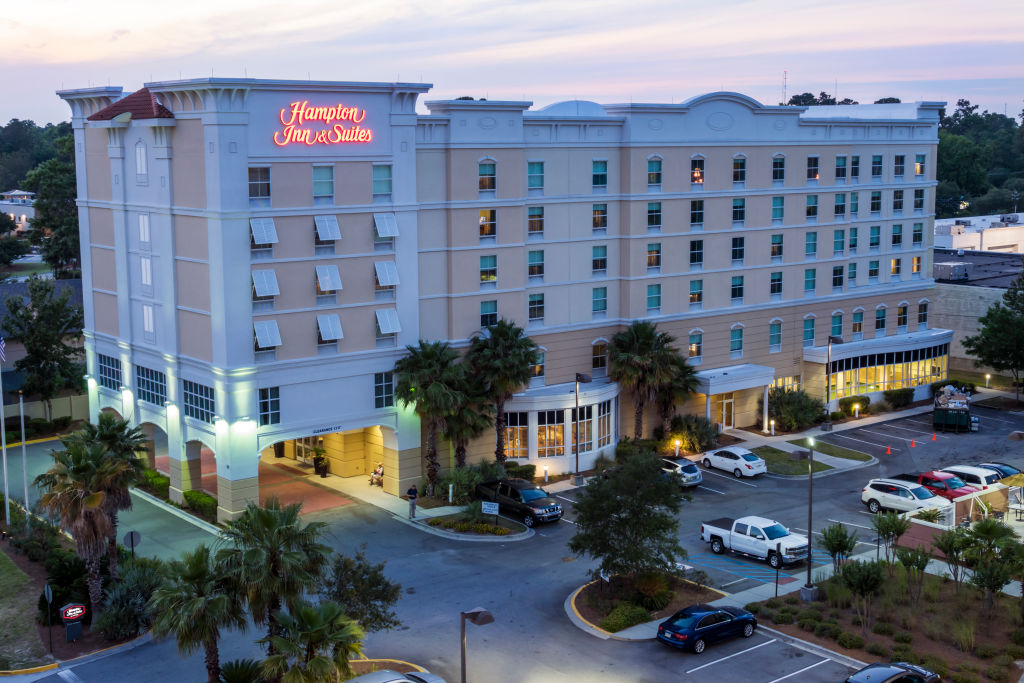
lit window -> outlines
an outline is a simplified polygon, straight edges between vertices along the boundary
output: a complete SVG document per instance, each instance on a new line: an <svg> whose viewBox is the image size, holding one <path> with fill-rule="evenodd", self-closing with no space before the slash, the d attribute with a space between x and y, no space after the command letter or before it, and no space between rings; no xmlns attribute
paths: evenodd
<svg viewBox="0 0 1024 683"><path fill-rule="evenodd" d="M702 357L702 347L703 335L699 332L689 333L688 342L688 357L693 358L698 358Z"/></svg>
<svg viewBox="0 0 1024 683"><path fill-rule="evenodd" d="M479 210L479 235L481 238L490 237L492 238L496 236L496 218L497 212L493 209Z"/></svg>
<svg viewBox="0 0 1024 683"><path fill-rule="evenodd" d="M853 312L852 323L852 332L855 339L859 339L859 335L863 334L863 321L864 315L863 311Z"/></svg>
<svg viewBox="0 0 1024 683"><path fill-rule="evenodd" d="M607 246L604 245L592 246L592 269L595 274L602 274L606 271L607 265Z"/></svg>
<svg viewBox="0 0 1024 683"><path fill-rule="evenodd" d="M901 270L902 264L901 259L897 258L891 260L891 275L896 276L901 275Z"/></svg>
<svg viewBox="0 0 1024 683"><path fill-rule="evenodd" d="M703 280L692 280L689 284L689 302L691 305L696 304L701 304L703 300Z"/></svg>
<svg viewBox="0 0 1024 683"><path fill-rule="evenodd" d="M478 163L478 190L481 192L489 192L493 193L496 189L496 163L492 161Z"/></svg>
<svg viewBox="0 0 1024 683"><path fill-rule="evenodd" d="M915 176L919 177L923 177L926 172L926 155L922 154L915 155Z"/></svg>
<svg viewBox="0 0 1024 683"><path fill-rule="evenodd" d="M897 323L898 327L905 328L908 323L908 317L909 306L905 304L897 306Z"/></svg>
<svg viewBox="0 0 1024 683"><path fill-rule="evenodd" d="M813 180L815 181L819 179L819 158L815 156L812 156L807 158L807 171L806 175L808 180Z"/></svg>
<svg viewBox="0 0 1024 683"><path fill-rule="evenodd" d="M550 457L564 454L564 410L543 410L537 412L538 426L538 457Z"/></svg>
<svg viewBox="0 0 1024 683"><path fill-rule="evenodd" d="M513 412L505 414L505 458L528 458L528 412Z"/></svg>
<svg viewBox="0 0 1024 683"><path fill-rule="evenodd" d="M528 276L531 278L543 278L544 274L544 252L540 250L528 251Z"/></svg>
<svg viewBox="0 0 1024 683"><path fill-rule="evenodd" d="M544 207L528 207L528 236L535 238L542 237L544 232Z"/></svg>
<svg viewBox="0 0 1024 683"><path fill-rule="evenodd" d="M592 229L595 231L603 231L607 229L608 223L608 215L607 204L592 204Z"/></svg>
<svg viewBox="0 0 1024 683"><path fill-rule="evenodd" d="M608 357L608 345L603 342L599 342L592 345L592 371L594 377L603 377L607 375Z"/></svg>
<svg viewBox="0 0 1024 683"><path fill-rule="evenodd" d="M544 293L538 293L536 294L530 294L528 302L528 320L534 322L543 321L545 314Z"/></svg>
<svg viewBox="0 0 1024 683"><path fill-rule="evenodd" d="M495 282L497 278L497 270L496 255L479 256L479 264L480 282Z"/></svg>
<svg viewBox="0 0 1024 683"><path fill-rule="evenodd" d="M920 256L916 256L912 258L912 274L921 274L921 268L922 260Z"/></svg>
<svg viewBox="0 0 1024 683"><path fill-rule="evenodd" d="M661 243L649 243L647 246L647 266L649 269L654 268L661 268Z"/></svg>
<svg viewBox="0 0 1024 683"><path fill-rule="evenodd" d="M746 175L746 159L743 157L737 157L733 159L733 183L744 183Z"/></svg>
<svg viewBox="0 0 1024 683"><path fill-rule="evenodd" d="M705 162L703 158L691 159L691 184L700 185L704 183L705 166Z"/></svg>
<svg viewBox="0 0 1024 683"><path fill-rule="evenodd" d="M772 259L782 259L784 252L784 234L773 234L771 237L770 255Z"/></svg>
<svg viewBox="0 0 1024 683"><path fill-rule="evenodd" d="M659 188L662 183L662 165L663 163L661 159L649 159L647 164L648 168L648 185L650 189Z"/></svg>

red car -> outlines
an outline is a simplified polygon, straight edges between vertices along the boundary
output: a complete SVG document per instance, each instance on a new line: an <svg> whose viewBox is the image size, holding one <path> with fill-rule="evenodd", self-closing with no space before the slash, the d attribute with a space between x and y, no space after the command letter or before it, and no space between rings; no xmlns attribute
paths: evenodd
<svg viewBox="0 0 1024 683"><path fill-rule="evenodd" d="M962 496L980 491L981 489L967 485L960 479L951 473L940 471L929 471L917 474L911 474L907 473L894 476L888 478L917 483L939 496L952 500Z"/></svg>

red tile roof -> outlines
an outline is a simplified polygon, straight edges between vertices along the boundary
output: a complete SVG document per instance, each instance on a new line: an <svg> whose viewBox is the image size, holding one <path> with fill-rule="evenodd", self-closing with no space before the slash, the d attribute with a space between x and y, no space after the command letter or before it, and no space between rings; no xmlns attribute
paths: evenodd
<svg viewBox="0 0 1024 683"><path fill-rule="evenodd" d="M117 101L88 117L89 121L99 121L110 120L123 113L130 112L133 119L174 118L173 113L158 102L151 92L147 88L143 88Z"/></svg>

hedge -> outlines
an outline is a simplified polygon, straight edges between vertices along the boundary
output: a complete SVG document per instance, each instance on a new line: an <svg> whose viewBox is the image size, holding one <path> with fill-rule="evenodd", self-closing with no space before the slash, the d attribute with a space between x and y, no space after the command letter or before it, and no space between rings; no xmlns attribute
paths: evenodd
<svg viewBox="0 0 1024 683"><path fill-rule="evenodd" d="M883 392L886 401L895 409L899 409L910 405L913 400L914 388L902 388L904 389L887 390Z"/></svg>
<svg viewBox="0 0 1024 683"><path fill-rule="evenodd" d="M217 506L217 500L212 496L204 492L196 490L183 491L183 497L187 507L195 512L201 517L212 520L216 518Z"/></svg>
<svg viewBox="0 0 1024 683"><path fill-rule="evenodd" d="M627 602L621 602L598 624L603 630L614 633L647 621L649 620L649 614L647 610L640 606Z"/></svg>
<svg viewBox="0 0 1024 683"><path fill-rule="evenodd" d="M855 404L860 406L860 413L868 413L868 408L871 402L869 396L859 395L843 397L839 399L838 404L840 410L849 416L853 416L855 412L854 407Z"/></svg>

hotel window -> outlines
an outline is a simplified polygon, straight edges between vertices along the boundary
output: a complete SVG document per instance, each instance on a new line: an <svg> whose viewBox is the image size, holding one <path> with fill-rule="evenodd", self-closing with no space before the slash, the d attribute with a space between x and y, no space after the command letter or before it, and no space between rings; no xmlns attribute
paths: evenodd
<svg viewBox="0 0 1024 683"><path fill-rule="evenodd" d="M164 373L141 366L135 365L137 398L162 408L167 400L166 377Z"/></svg>
<svg viewBox="0 0 1024 683"><path fill-rule="evenodd" d="M598 447L602 447L607 445L611 442L612 436L611 409L612 402L610 400L602 402L597 405L598 423Z"/></svg>
<svg viewBox="0 0 1024 683"><path fill-rule="evenodd" d="M926 329L928 321L928 302L920 302L918 305L918 319L919 329Z"/></svg>
<svg viewBox="0 0 1024 683"><path fill-rule="evenodd" d="M743 327L737 327L730 330L730 359L737 359L742 357L743 349Z"/></svg>
<svg viewBox="0 0 1024 683"><path fill-rule="evenodd" d="M537 412L538 424L538 457L550 457L564 454L564 410L543 410Z"/></svg>
<svg viewBox="0 0 1024 683"><path fill-rule="evenodd" d="M847 278L848 284L851 288L856 286L857 272L857 265L854 261L854 263L849 263L847 267Z"/></svg>
<svg viewBox="0 0 1024 683"><path fill-rule="evenodd" d="M703 336L701 332L690 332L688 339L688 357L692 359L700 359L702 356L702 346Z"/></svg>
<svg viewBox="0 0 1024 683"><path fill-rule="evenodd" d="M334 166L312 166L312 175L313 201L314 205L326 204L328 205L333 204L334 198Z"/></svg>
<svg viewBox="0 0 1024 683"><path fill-rule="evenodd" d="M691 230L698 230L702 229L704 221L704 200L691 200L690 205L690 226Z"/></svg>
<svg viewBox="0 0 1024 683"><path fill-rule="evenodd" d="M540 322L544 321L545 311L544 293L529 294L528 305L528 320L531 322Z"/></svg>
<svg viewBox="0 0 1024 683"><path fill-rule="evenodd" d="M896 224L892 226L892 234L891 241L893 249L900 249L902 246L902 225Z"/></svg>
<svg viewBox="0 0 1024 683"><path fill-rule="evenodd" d="M689 284L689 301L691 309L697 308L701 307L703 299L703 280L691 280Z"/></svg>
<svg viewBox="0 0 1024 683"><path fill-rule="evenodd" d="M734 225L743 223L745 219L745 198L734 198L732 201L732 220Z"/></svg>
<svg viewBox="0 0 1024 683"><path fill-rule="evenodd" d="M272 425L280 423L280 396L279 387L268 387L258 389L259 421L260 426Z"/></svg>
<svg viewBox="0 0 1024 683"><path fill-rule="evenodd" d="M921 270L922 260L920 256L916 256L912 258L912 275L920 278Z"/></svg>
<svg viewBox="0 0 1024 683"><path fill-rule="evenodd" d="M745 254L745 238L741 237L732 237L731 252L732 265L743 265Z"/></svg>
<svg viewBox="0 0 1024 683"><path fill-rule="evenodd" d="M140 257L140 280L142 285L146 287L152 287L152 260L148 257Z"/></svg>
<svg viewBox="0 0 1024 683"><path fill-rule="evenodd" d="M531 195L538 195L543 193L544 185L544 162L528 162L527 171L527 189Z"/></svg>
<svg viewBox="0 0 1024 683"><path fill-rule="evenodd" d="M770 352L777 352L781 351L782 341L782 326L781 322L771 322L769 328L769 342Z"/></svg>
<svg viewBox="0 0 1024 683"><path fill-rule="evenodd" d="M480 324L481 328L486 328L491 326L497 324L498 320L497 307L497 301L495 300L480 301Z"/></svg>
<svg viewBox="0 0 1024 683"><path fill-rule="evenodd" d="M120 389L123 384L123 379L121 361L117 358L108 356L101 354L97 354L98 380L100 386L116 391Z"/></svg>
<svg viewBox="0 0 1024 683"><path fill-rule="evenodd" d="M837 182L845 182L847 167L847 159L846 155L836 156L835 165L835 178Z"/></svg>
<svg viewBox="0 0 1024 683"><path fill-rule="evenodd" d="M898 279L901 272L902 263L900 258L891 259L891 275L894 276L894 279Z"/></svg>
<svg viewBox="0 0 1024 683"><path fill-rule="evenodd" d="M374 263L375 283L375 299L378 301L395 301L396 286L400 283L397 267L394 261L380 261ZM340 285L340 273L338 279Z"/></svg>
<svg viewBox="0 0 1024 683"><path fill-rule="evenodd" d="M542 239L544 235L544 207L528 207L527 213L528 217L528 239Z"/></svg>
<svg viewBox="0 0 1024 683"><path fill-rule="evenodd" d="M854 341L861 339L863 334L863 321L864 315L863 311L855 311L852 316L852 337Z"/></svg>
<svg viewBox="0 0 1024 683"><path fill-rule="evenodd" d="M869 248L875 251L877 251L880 246L880 226L870 226L869 231Z"/></svg>
<svg viewBox="0 0 1024 683"><path fill-rule="evenodd" d="M818 213L818 195L808 195L806 198L806 218L810 221L816 221Z"/></svg>
<svg viewBox="0 0 1024 683"><path fill-rule="evenodd" d="M528 412L522 412L505 413L506 430L505 435L505 458L528 458Z"/></svg>
<svg viewBox="0 0 1024 683"><path fill-rule="evenodd" d="M604 315L607 310L607 287L596 287L592 289L592 313L596 315Z"/></svg>
<svg viewBox="0 0 1024 683"><path fill-rule="evenodd" d="M660 158L648 159L647 165L648 177L647 182L649 191L660 191L662 183L662 167L663 163Z"/></svg>
<svg viewBox="0 0 1024 683"><path fill-rule="evenodd" d="M374 374L374 386L375 408L394 407L394 386L393 373L389 371Z"/></svg>
<svg viewBox="0 0 1024 683"><path fill-rule="evenodd" d="M603 192L607 190L608 180L608 162L604 160L596 160L592 162L592 190L595 192Z"/></svg>
<svg viewBox="0 0 1024 683"><path fill-rule="evenodd" d="M148 167L147 150L144 142L140 141L135 144L135 157L137 182L145 183L148 172Z"/></svg>
<svg viewBox="0 0 1024 683"><path fill-rule="evenodd" d="M593 405L588 406L580 406L577 411L574 407L571 411L572 424L570 430L572 446L575 452L577 448L576 443L576 436L578 430L579 438L578 451L588 451L593 449Z"/></svg>
<svg viewBox="0 0 1024 683"><path fill-rule="evenodd" d="M883 157L880 155L873 155L872 158L871 174L874 181L880 181L883 174Z"/></svg>
<svg viewBox="0 0 1024 683"><path fill-rule="evenodd" d="M808 232L805 236L805 256L809 258L815 258L817 254L817 232Z"/></svg>
<svg viewBox="0 0 1024 683"><path fill-rule="evenodd" d="M872 191L870 195L870 210L873 215L879 214L881 210L881 191Z"/></svg>
<svg viewBox="0 0 1024 683"><path fill-rule="evenodd" d="M816 288L816 269L805 269L804 286L804 291L805 295L814 295Z"/></svg>
<svg viewBox="0 0 1024 683"><path fill-rule="evenodd" d="M479 210L479 238L492 238L496 237L496 210L493 209Z"/></svg>
<svg viewBox="0 0 1024 683"><path fill-rule="evenodd" d="M528 276L531 280L536 279L543 279L544 273L544 252L540 250L528 251Z"/></svg>
<svg viewBox="0 0 1024 683"><path fill-rule="evenodd" d="M541 350L536 353L536 363L530 367L531 383L536 383L543 384L545 373L545 352Z"/></svg>
<svg viewBox="0 0 1024 683"><path fill-rule="evenodd" d="M853 191L850 195L850 213L851 217L856 217L858 213L859 209L859 193Z"/></svg>
<svg viewBox="0 0 1024 683"><path fill-rule="evenodd" d="M374 202L390 202L392 198L392 165L373 165L372 170L372 193Z"/></svg>
<svg viewBox="0 0 1024 683"><path fill-rule="evenodd" d="M843 256L845 249L845 231L841 229L833 230L833 256Z"/></svg>
<svg viewBox="0 0 1024 683"><path fill-rule="evenodd" d="M276 348L282 344L279 327L274 319L267 321L253 321L254 339L253 344L255 360L259 361L276 359Z"/></svg>
<svg viewBox="0 0 1024 683"><path fill-rule="evenodd" d="M592 247L592 267L593 275L601 275L605 274L607 267L607 246L602 245Z"/></svg>
<svg viewBox="0 0 1024 683"><path fill-rule="evenodd" d="M145 304L142 306L143 316L143 327L145 335L152 341L155 335L155 324L154 307L149 304Z"/></svg>
<svg viewBox="0 0 1024 683"><path fill-rule="evenodd" d="M912 242L913 246L917 247L923 245L923 224L919 223L914 223L912 231Z"/></svg>
<svg viewBox="0 0 1024 683"><path fill-rule="evenodd" d="M215 413L214 404L214 388L187 380L183 380L183 411L186 416L208 423L213 423L213 417Z"/></svg>
<svg viewBox="0 0 1024 683"><path fill-rule="evenodd" d="M661 231L662 225L662 206L661 202L648 202L647 209L647 226L648 232L652 232L656 233Z"/></svg>
<svg viewBox="0 0 1024 683"><path fill-rule="evenodd" d="M377 213L373 215L374 223L374 251L390 251L394 249L394 243L395 239L398 235L398 230L396 218L393 213Z"/></svg>
<svg viewBox="0 0 1024 683"><path fill-rule="evenodd" d="M342 289L342 284L339 271L337 265L315 266L315 279L316 301L317 305L334 304L337 300L337 292Z"/></svg>
<svg viewBox="0 0 1024 683"><path fill-rule="evenodd" d="M742 304L744 295L744 276L731 276L731 282L730 297L732 305Z"/></svg>
<svg viewBox="0 0 1024 683"><path fill-rule="evenodd" d="M608 224L608 217L607 204L592 204L592 231L599 234L603 234L606 232Z"/></svg>
<svg viewBox="0 0 1024 683"><path fill-rule="evenodd" d="M602 342L597 342L592 345L592 373L593 377L603 377L607 376L608 358L608 347L606 343Z"/></svg>
<svg viewBox="0 0 1024 683"><path fill-rule="evenodd" d="M840 266L833 266L832 273L832 285L834 290L843 288L843 266L839 265Z"/></svg>
<svg viewBox="0 0 1024 683"><path fill-rule="evenodd" d="M770 257L773 262L781 262L784 252L784 234L772 234L770 238Z"/></svg>
<svg viewBox="0 0 1024 683"><path fill-rule="evenodd" d="M400 324L396 308L378 309L374 311L376 320L375 322L376 348L383 348L396 346L397 340L397 333L401 331Z"/></svg>
<svg viewBox="0 0 1024 683"><path fill-rule="evenodd" d="M840 313L831 315L831 336L841 337L843 332L843 315Z"/></svg>
<svg viewBox="0 0 1024 683"><path fill-rule="evenodd" d="M926 155L922 154L917 154L915 157L915 177L923 177L926 172Z"/></svg>
<svg viewBox="0 0 1024 683"><path fill-rule="evenodd" d="M254 313L264 312L273 310L276 296L280 294L276 273L272 268L262 270L255 270L251 272L252 286L251 293L252 309Z"/></svg>
<svg viewBox="0 0 1024 683"><path fill-rule="evenodd" d="M659 313L661 308L661 284L649 284L647 287L647 298L646 296L647 310L648 314L655 313Z"/></svg>
<svg viewBox="0 0 1024 683"><path fill-rule="evenodd" d="M892 208L894 215L902 215L904 196L904 190L893 190L893 199Z"/></svg>
<svg viewBox="0 0 1024 683"><path fill-rule="evenodd" d="M857 227L850 227L849 230L849 240L848 244L851 255L856 252L858 245L858 235L859 231Z"/></svg>
<svg viewBox="0 0 1024 683"><path fill-rule="evenodd" d="M923 211L924 207L925 193L925 189L914 189L914 203L913 208L915 212Z"/></svg>
<svg viewBox="0 0 1024 683"><path fill-rule="evenodd" d="M909 304L902 304L897 307L897 326L899 332L905 332L908 324L908 318Z"/></svg>
<svg viewBox="0 0 1024 683"><path fill-rule="evenodd" d="M661 243L647 243L647 264L648 272L660 272L662 256Z"/></svg>
<svg viewBox="0 0 1024 683"><path fill-rule="evenodd" d="M337 240L341 239L340 228L336 215L324 215L322 216L314 216L314 251L315 255L334 255L336 242Z"/></svg>
<svg viewBox="0 0 1024 683"><path fill-rule="evenodd" d="M816 181L819 179L819 158L816 156L809 156L807 159L807 170L806 174L807 180Z"/></svg>
<svg viewBox="0 0 1024 683"><path fill-rule="evenodd" d="M905 155L896 155L894 158L894 177L898 179L902 179L904 175L905 169Z"/></svg>
<svg viewBox="0 0 1024 683"><path fill-rule="evenodd" d="M481 286L485 283L495 283L497 279L497 268L496 255L485 255L479 257L479 271Z"/></svg>
<svg viewBox="0 0 1024 683"><path fill-rule="evenodd" d="M703 264L704 254L703 240L691 240L689 244L689 261L691 269L697 269L701 268Z"/></svg>
<svg viewBox="0 0 1024 683"><path fill-rule="evenodd" d="M496 189L496 163L493 161L483 161L478 163L478 190L482 196L494 196Z"/></svg>
<svg viewBox="0 0 1024 683"><path fill-rule="evenodd" d="M271 194L270 173L270 167L250 167L248 170L248 194L250 202L250 206L269 206Z"/></svg>
<svg viewBox="0 0 1024 683"><path fill-rule="evenodd" d="M743 157L734 157L733 162L733 184L744 184L746 177L746 159Z"/></svg>
<svg viewBox="0 0 1024 683"><path fill-rule="evenodd" d="M250 218L250 239L251 259L256 260L264 260L272 258L273 252L273 247L278 241L274 219L269 218Z"/></svg>
<svg viewBox="0 0 1024 683"><path fill-rule="evenodd" d="M772 197L772 218L773 224L780 224L784 219L784 197Z"/></svg>
<svg viewBox="0 0 1024 683"><path fill-rule="evenodd" d="M844 218L846 213L846 197L845 193L836 193L834 196L834 218L839 219Z"/></svg>
<svg viewBox="0 0 1024 683"><path fill-rule="evenodd" d="M879 267L879 261L873 260L868 263L868 270L869 282L873 284L877 283L880 268Z"/></svg>
<svg viewBox="0 0 1024 683"><path fill-rule="evenodd" d="M800 375L795 376L790 376L776 377L771 386L773 387L792 390L800 390Z"/></svg>
<svg viewBox="0 0 1024 683"><path fill-rule="evenodd" d="M151 242L150 222L150 218L149 214L139 214L138 219L139 235L139 239L142 244L147 245Z"/></svg>
<svg viewBox="0 0 1024 683"><path fill-rule="evenodd" d="M886 310L884 307L876 309L875 320L875 326L876 334L878 330L884 331L886 327Z"/></svg>
<svg viewBox="0 0 1024 683"><path fill-rule="evenodd" d="M703 185L705 174L705 160L702 158L691 159L691 185Z"/></svg>
<svg viewBox="0 0 1024 683"><path fill-rule="evenodd" d="M785 156L774 156L772 163L772 176L773 184L782 184L785 180Z"/></svg>
<svg viewBox="0 0 1024 683"><path fill-rule="evenodd" d="M803 347L809 347L814 346L815 338L815 317L803 319Z"/></svg>
<svg viewBox="0 0 1024 683"><path fill-rule="evenodd" d="M777 297L781 297L783 289L783 272L770 272L770 294L773 298Z"/></svg>
<svg viewBox="0 0 1024 683"><path fill-rule="evenodd" d="M859 155L853 155L850 159L850 174L851 182L856 182L859 178Z"/></svg>

